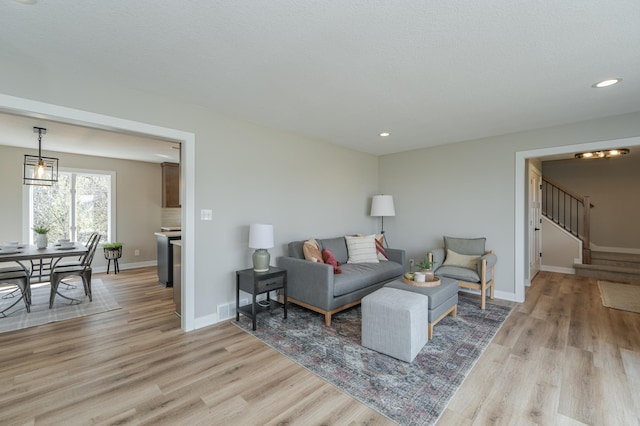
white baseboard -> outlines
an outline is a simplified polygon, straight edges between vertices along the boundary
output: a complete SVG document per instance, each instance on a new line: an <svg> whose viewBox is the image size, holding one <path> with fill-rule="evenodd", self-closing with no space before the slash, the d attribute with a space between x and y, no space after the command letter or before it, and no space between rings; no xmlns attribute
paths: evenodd
<svg viewBox="0 0 640 426"><path fill-rule="evenodd" d="M542 265L540 270L542 271L553 272L575 275L575 269L573 268L559 267L554 266Z"/></svg>
<svg viewBox="0 0 640 426"><path fill-rule="evenodd" d="M219 322L224 321L219 319L217 313L214 313L203 317L195 318L195 329L198 329L213 325Z"/></svg>

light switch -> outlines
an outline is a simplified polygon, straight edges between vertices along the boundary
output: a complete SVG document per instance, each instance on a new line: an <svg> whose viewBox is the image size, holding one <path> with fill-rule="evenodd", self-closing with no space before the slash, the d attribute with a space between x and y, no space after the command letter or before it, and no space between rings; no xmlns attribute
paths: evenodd
<svg viewBox="0 0 640 426"><path fill-rule="evenodd" d="M212 219L212 210L208 209L202 209L201 212L201 220L204 221L211 221Z"/></svg>

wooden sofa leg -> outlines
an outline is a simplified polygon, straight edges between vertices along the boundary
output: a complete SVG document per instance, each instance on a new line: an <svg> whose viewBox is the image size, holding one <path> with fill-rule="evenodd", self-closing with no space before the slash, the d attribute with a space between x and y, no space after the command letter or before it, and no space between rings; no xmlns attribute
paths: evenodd
<svg viewBox="0 0 640 426"><path fill-rule="evenodd" d="M325 325L330 327L331 323L332 314L328 312L326 313L325 314Z"/></svg>
<svg viewBox="0 0 640 426"><path fill-rule="evenodd" d="M486 288L484 285L481 289L481 309L484 310L486 305Z"/></svg>
<svg viewBox="0 0 640 426"><path fill-rule="evenodd" d="M457 309L458 305L456 304L453 308L451 314L451 315L453 318L457 317Z"/></svg>

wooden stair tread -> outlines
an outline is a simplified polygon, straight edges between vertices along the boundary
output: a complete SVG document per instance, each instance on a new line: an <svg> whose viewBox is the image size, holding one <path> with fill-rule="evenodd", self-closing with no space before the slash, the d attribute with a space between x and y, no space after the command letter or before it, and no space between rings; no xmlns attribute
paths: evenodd
<svg viewBox="0 0 640 426"><path fill-rule="evenodd" d="M640 274L640 268L626 267L616 266L610 265L588 264L574 264L574 269L581 269L596 270L612 272L626 273L635 274Z"/></svg>
<svg viewBox="0 0 640 426"><path fill-rule="evenodd" d="M640 264L640 254L632 253L605 252L600 251L592 251L591 254L592 260L605 260L625 262L636 262Z"/></svg>

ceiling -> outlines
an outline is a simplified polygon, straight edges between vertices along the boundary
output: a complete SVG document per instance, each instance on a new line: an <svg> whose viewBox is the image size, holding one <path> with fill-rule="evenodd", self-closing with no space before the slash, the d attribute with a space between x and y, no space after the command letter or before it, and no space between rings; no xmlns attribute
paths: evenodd
<svg viewBox="0 0 640 426"><path fill-rule="evenodd" d="M56 69L191 102L234 117L368 153L379 155L640 111L640 2L636 0L539 0L531 3L508 0L394 0L253 1L89 0L78 2L18 0L0 2L0 54L22 58L42 70ZM620 76L623 82L605 89L592 89L594 82ZM54 131L44 139L53 146L57 142ZM37 141L29 123L30 145ZM388 138L377 136L384 131L392 133ZM76 132L93 136L86 128Z"/></svg>
<svg viewBox="0 0 640 426"><path fill-rule="evenodd" d="M98 156L157 163L168 162L180 163L180 144L151 138L112 132L98 129L66 124L37 118L11 115L0 113L0 145L14 146L34 150L38 150L38 135L33 128L38 127L46 129L46 134L42 134L42 155L49 155L51 151Z"/></svg>

